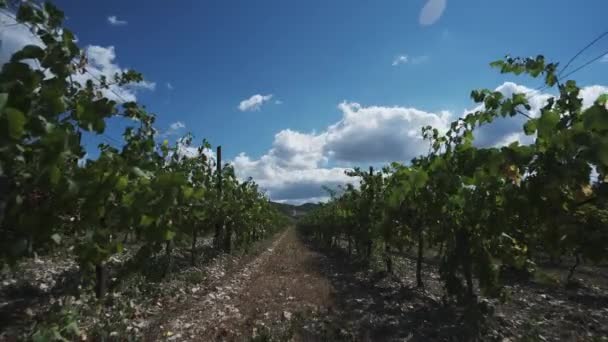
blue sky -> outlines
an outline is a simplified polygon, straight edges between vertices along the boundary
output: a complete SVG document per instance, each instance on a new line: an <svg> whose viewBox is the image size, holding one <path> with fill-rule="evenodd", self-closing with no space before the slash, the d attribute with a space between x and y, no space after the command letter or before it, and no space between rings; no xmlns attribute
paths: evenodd
<svg viewBox="0 0 608 342"><path fill-rule="evenodd" d="M62 1L55 2L67 15L66 25L76 33L81 47L96 46L102 69L106 63L118 68L133 68L143 73L150 84L128 92L158 116L158 126L166 137L174 139L181 133L192 132L198 139L207 138L214 145L221 144L226 157L234 162L242 176L253 176L277 200L300 202L322 198L321 185L334 185L344 181L343 168L358 165L381 164L395 159L404 161L421 151L418 140L419 126L428 122L441 126L473 105L468 97L470 90L483 87L525 91L536 88L540 81L502 76L488 67L488 63L505 55L524 56L543 54L553 60L564 61L607 28L608 1L534 0L491 1L487 0L385 0L381 1L327 0L290 1L280 0L239 1L221 0L168 2L164 1ZM599 61L572 76L581 84L588 86L589 97L604 90L608 64ZM515 138L521 123L508 122L484 132L488 145ZM575 62L576 66L608 49L608 38L600 42ZM115 123L106 134L119 140L122 127ZM4 31L2 40L18 34ZM238 105L256 95L248 104ZM529 94L542 99L544 94Z"/></svg>

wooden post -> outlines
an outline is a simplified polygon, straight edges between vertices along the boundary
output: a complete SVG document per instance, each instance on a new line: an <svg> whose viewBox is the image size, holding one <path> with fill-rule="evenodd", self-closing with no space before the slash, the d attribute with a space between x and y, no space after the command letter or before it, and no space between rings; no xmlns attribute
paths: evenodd
<svg viewBox="0 0 608 342"><path fill-rule="evenodd" d="M421 289L424 285L422 279L421 269L422 269L423 250L424 246L423 230L420 226L416 229L418 229L418 251L417 255L416 274L417 287Z"/></svg>
<svg viewBox="0 0 608 342"><path fill-rule="evenodd" d="M375 197L374 192L373 175L374 171L373 166L370 166L369 170L370 180L370 187L371 195L369 200L370 202L368 217L368 235L366 255L368 259L371 257L373 248L373 241L371 237L372 232L371 230L372 220L371 222L372 205Z"/></svg>
<svg viewBox="0 0 608 342"><path fill-rule="evenodd" d="M218 179L218 196L217 201L218 199L218 205L221 201L222 195L222 159L221 146L218 146L216 155L217 159L216 164L217 162L216 168L217 166L216 172ZM221 241L223 221L220 214L217 219L215 230L214 243L215 247L219 249L221 246Z"/></svg>
<svg viewBox="0 0 608 342"><path fill-rule="evenodd" d="M198 224L195 224L193 227L192 235L191 250L191 264L193 267L196 263L196 252L197 234L197 230Z"/></svg>
<svg viewBox="0 0 608 342"><path fill-rule="evenodd" d="M103 298L107 292L108 284L108 275L105 263L101 262L95 266L96 276L96 284L95 289L96 297L99 299Z"/></svg>

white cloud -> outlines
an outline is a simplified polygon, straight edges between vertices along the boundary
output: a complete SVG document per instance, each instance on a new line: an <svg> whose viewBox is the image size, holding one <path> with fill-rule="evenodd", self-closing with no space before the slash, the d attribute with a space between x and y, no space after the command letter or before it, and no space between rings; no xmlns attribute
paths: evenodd
<svg viewBox="0 0 608 342"><path fill-rule="evenodd" d="M595 101L599 96L604 94L608 94L608 87L604 86L596 85L584 87L580 90L579 96L583 101L583 107L586 108L592 106Z"/></svg>
<svg viewBox="0 0 608 342"><path fill-rule="evenodd" d="M271 94L267 95L255 94L249 98L242 101L240 103L238 107L240 111L255 111L260 110L261 106L266 102L270 101L272 99L273 95Z"/></svg>
<svg viewBox="0 0 608 342"><path fill-rule="evenodd" d="M112 15L107 18L108 23L113 26L118 26L127 25L128 23L127 21L118 19L117 16Z"/></svg>
<svg viewBox="0 0 608 342"><path fill-rule="evenodd" d="M407 162L414 157L425 152L428 148L428 144L422 140L421 131L423 126L430 125L442 131L446 130L452 119L449 112L432 113L408 107L394 107L374 106L364 107L357 103L344 102L338 106L343 114L342 120L335 124L328 127L325 133L326 137L324 152L334 160L353 163L368 162L383 162L400 161Z"/></svg>
<svg viewBox="0 0 608 342"><path fill-rule="evenodd" d="M283 103L283 101L279 100L275 100L275 104L278 105L284 104Z"/></svg>
<svg viewBox="0 0 608 342"><path fill-rule="evenodd" d="M180 133L186 126L182 121L178 121L170 124L168 129L162 133L158 134L158 137L163 138L179 135Z"/></svg>
<svg viewBox="0 0 608 342"><path fill-rule="evenodd" d="M425 55L411 57L407 55L400 55L396 57L395 58L392 63L392 66L397 66L410 63L415 65L424 63L428 61L429 57Z"/></svg>
<svg viewBox="0 0 608 342"><path fill-rule="evenodd" d="M402 64L406 64L409 60L407 55L400 55L395 58L392 63L392 66L397 66Z"/></svg>
<svg viewBox="0 0 608 342"><path fill-rule="evenodd" d="M242 153L234 159L232 163L238 176L242 178L251 177L260 185L261 189L265 189L272 200L279 200L291 203L300 203L318 200L319 198L323 199L327 194L321 187L326 186L333 188L348 182L353 182L352 178L347 176L344 172L347 169L341 168L315 168L293 169L282 167L272 158L268 158L268 154L257 160L253 160L243 153Z"/></svg>
<svg viewBox="0 0 608 342"><path fill-rule="evenodd" d="M85 52L88 58L87 73L74 75L73 78L82 84L92 77L98 79L102 76L106 76L108 80L112 80L115 73L119 73L125 71L119 65L115 63L116 55L114 46L105 47L90 45L85 48ZM154 90L157 85L153 82L144 81L139 83L134 83L123 86L115 85L117 84L110 85L109 89L103 90L103 95L118 102L136 101L136 93L140 90Z"/></svg>
<svg viewBox="0 0 608 342"><path fill-rule="evenodd" d="M600 62L607 63L608 63L608 54L604 55L600 60Z"/></svg>
<svg viewBox="0 0 608 342"><path fill-rule="evenodd" d="M267 190L272 199L292 203L310 202L328 198L322 186L335 188L346 183L357 183L356 179L346 176L344 172L348 167L364 163L399 161L408 161L413 157L425 152L428 147L421 139L421 126L432 125L445 130L449 121L449 113L445 112L437 114L429 113L411 108L374 106L365 108L359 104L344 102L337 107L343 112L342 120L328 127L321 133L303 133L287 129L276 133L272 147L266 154L255 160L242 153L233 160L237 175L242 178L252 177L262 188ZM330 160L342 163L346 167L328 167Z"/></svg>
<svg viewBox="0 0 608 342"><path fill-rule="evenodd" d="M420 13L419 20L420 25L431 25L435 23L442 15L445 10L447 4L447 0L428 0L425 5L422 9Z"/></svg>
<svg viewBox="0 0 608 342"><path fill-rule="evenodd" d="M196 158L200 157L199 146L188 145L184 144L179 140L177 143L177 153L180 157L187 158ZM208 159L215 160L215 154L213 150L206 148L204 148L202 152Z"/></svg>
<svg viewBox="0 0 608 342"><path fill-rule="evenodd" d="M168 90L173 90L174 88L172 84L168 82L167 81L166 86Z"/></svg>
<svg viewBox="0 0 608 342"><path fill-rule="evenodd" d="M170 125L170 129L173 130L177 130L182 129L186 127L184 123L180 121L176 121L178 122L175 122Z"/></svg>
<svg viewBox="0 0 608 342"><path fill-rule="evenodd" d="M43 46L43 45L39 38L33 34L25 25L18 23L11 17L5 13L0 11L0 27L2 28L0 31L0 65L7 63L10 59L13 53L21 49L27 45L34 45Z"/></svg>
<svg viewBox="0 0 608 342"><path fill-rule="evenodd" d="M271 159L275 164L287 169L312 169L318 167L320 163L326 162L326 158L323 155L323 149L325 142L325 134L320 135L301 133L287 129L281 131L275 135L272 149L268 153L267 158Z"/></svg>

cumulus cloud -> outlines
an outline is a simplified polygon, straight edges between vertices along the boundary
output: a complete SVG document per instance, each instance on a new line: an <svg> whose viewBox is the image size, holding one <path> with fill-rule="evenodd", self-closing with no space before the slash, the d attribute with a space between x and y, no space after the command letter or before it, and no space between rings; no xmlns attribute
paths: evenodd
<svg viewBox="0 0 608 342"><path fill-rule="evenodd" d="M186 126L182 121L178 121L170 124L168 129L158 135L161 138L165 138L167 137L179 135Z"/></svg>
<svg viewBox="0 0 608 342"><path fill-rule="evenodd" d="M174 88L172 84L168 82L167 81L166 86L168 90L173 90Z"/></svg>
<svg viewBox="0 0 608 342"><path fill-rule="evenodd" d="M447 4L447 0L428 0L422 9L419 16L419 23L425 26L434 24L442 15L445 10Z"/></svg>
<svg viewBox="0 0 608 342"><path fill-rule="evenodd" d="M242 178L252 177L268 194L271 199L292 203L300 203L317 200L326 198L327 194L322 187L326 186L333 188L348 182L353 182L353 180L345 174L345 168L311 168L295 169L281 166L275 159L268 155L264 155L259 160L254 160L243 153L234 158L232 163L238 176Z"/></svg>
<svg viewBox="0 0 608 342"><path fill-rule="evenodd" d="M601 95L608 93L608 87L604 86L596 85L592 85L594 86L582 87L579 96L583 101L583 107L586 108L592 106L595 101Z"/></svg>
<svg viewBox="0 0 608 342"><path fill-rule="evenodd" d="M240 111L255 111L260 110L261 106L265 103L271 100L273 96L272 94L267 95L255 94L249 98L241 101L238 107Z"/></svg>
<svg viewBox="0 0 608 342"><path fill-rule="evenodd" d="M108 23L113 26L118 26L127 25L128 23L127 21L118 19L117 16L113 15L107 18Z"/></svg>
<svg viewBox="0 0 608 342"><path fill-rule="evenodd" d="M608 63L608 54L604 55L600 60L600 62L607 63Z"/></svg>
<svg viewBox="0 0 608 342"><path fill-rule="evenodd" d="M442 131L446 130L451 120L451 114L446 111L438 113L432 113L408 107L363 106L357 103L342 102L339 107L343 115L339 122L328 127L323 151L334 160L352 163L371 162L384 162L399 161L406 162L424 152L428 149L428 144L423 141L421 131L423 126L430 125Z"/></svg>
<svg viewBox="0 0 608 342"><path fill-rule="evenodd" d="M400 55L395 58L392 63L392 66L397 66L402 64L406 64L408 61L409 60L407 55Z"/></svg>
<svg viewBox="0 0 608 342"><path fill-rule="evenodd" d="M357 180L347 176L344 172L351 166L366 163L401 161L405 162L426 151L428 145L423 142L421 136L421 126L432 125L443 130L448 126L449 112L430 113L411 108L373 106L365 107L357 103L344 102L337 107L342 113L342 119L320 133L304 133L286 129L276 134L271 149L256 160L242 153L233 160L237 175L242 178L252 177L275 200L297 203L326 199L327 193L321 188L325 186L335 188L346 183L357 183ZM341 163L343 167L329 167L330 160Z"/></svg>
<svg viewBox="0 0 608 342"><path fill-rule="evenodd" d="M200 157L199 146L188 145L184 144L181 140L177 140L177 147L176 154L182 158L196 158ZM206 156L207 158L212 160L216 160L215 154L213 150L207 148L203 148L202 154Z"/></svg>
<svg viewBox="0 0 608 342"><path fill-rule="evenodd" d="M170 129L173 130L178 130L186 127L184 123L180 121L176 121L178 122L175 122L170 125Z"/></svg>
<svg viewBox="0 0 608 342"><path fill-rule="evenodd" d="M289 169L311 169L316 167L326 159L323 155L323 148L325 141L325 135L320 135L301 133L287 129L276 134L274 140L272 149L268 153L267 157L273 159L273 162L281 167Z"/></svg>

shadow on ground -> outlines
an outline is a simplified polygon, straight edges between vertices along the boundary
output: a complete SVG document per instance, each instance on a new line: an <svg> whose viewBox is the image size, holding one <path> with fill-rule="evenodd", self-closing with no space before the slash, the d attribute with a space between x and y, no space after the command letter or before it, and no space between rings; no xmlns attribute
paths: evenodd
<svg viewBox="0 0 608 342"><path fill-rule="evenodd" d="M463 312L451 307L447 307L427 294L424 290L406 285L395 277L379 272L370 271L369 265L355 260L342 250L324 250L300 235L301 241L309 248L318 252L322 257L310 259L310 267L319 269L322 274L329 279L334 289L333 296L334 308L330 308L326 316L321 318L318 324L305 322L300 333L302 341L329 341L334 340L353 341L390 341L394 340L421 341L458 341L469 340L474 331L467 327L462 319Z"/></svg>

